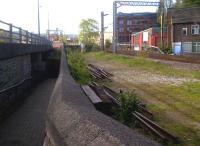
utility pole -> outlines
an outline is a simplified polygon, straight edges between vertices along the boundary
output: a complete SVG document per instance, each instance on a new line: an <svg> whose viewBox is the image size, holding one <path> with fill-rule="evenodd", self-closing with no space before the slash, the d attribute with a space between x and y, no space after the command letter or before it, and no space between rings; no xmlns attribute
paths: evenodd
<svg viewBox="0 0 200 146"><path fill-rule="evenodd" d="M101 41L100 45L102 50L104 51L104 29L105 31L104 22L104 16L110 15L108 14L104 14L103 10L101 13L101 36L100 43Z"/></svg>
<svg viewBox="0 0 200 146"><path fill-rule="evenodd" d="M101 36L100 43L101 41L100 47L101 45L101 50L104 51L104 13L102 10L101 15Z"/></svg>
<svg viewBox="0 0 200 146"><path fill-rule="evenodd" d="M48 24L47 35L48 39L50 39L50 35L49 30L50 29L49 26L49 11L48 13Z"/></svg>
<svg viewBox="0 0 200 146"><path fill-rule="evenodd" d="M117 30L118 32L117 27L117 3L115 0L113 3L113 47L112 45L113 49L113 53L116 53L117 49L117 41L118 43L117 36Z"/></svg>
<svg viewBox="0 0 200 146"><path fill-rule="evenodd" d="M40 1L38 0L38 34L40 37Z"/></svg>
<svg viewBox="0 0 200 146"><path fill-rule="evenodd" d="M165 15L164 14L165 9L165 5L164 0L161 0L160 6L161 8L160 20L161 22L160 21L161 27L161 44L162 50L164 46L163 45L163 32L164 18Z"/></svg>

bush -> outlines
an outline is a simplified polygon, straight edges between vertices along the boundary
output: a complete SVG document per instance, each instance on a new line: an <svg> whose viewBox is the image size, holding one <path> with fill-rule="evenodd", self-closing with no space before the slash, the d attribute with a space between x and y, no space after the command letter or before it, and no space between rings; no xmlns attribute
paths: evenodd
<svg viewBox="0 0 200 146"><path fill-rule="evenodd" d="M162 45L164 46L160 45L160 49L165 53L167 54L171 54L172 52L172 48L166 45L166 44Z"/></svg>
<svg viewBox="0 0 200 146"><path fill-rule="evenodd" d="M110 40L108 39L106 39L105 42L105 47L106 49L111 47L112 44Z"/></svg>
<svg viewBox="0 0 200 146"><path fill-rule="evenodd" d="M119 97L120 102L121 104L120 108L116 111L117 113L116 112L117 119L121 121L123 123L129 126L131 126L132 125L134 121L133 122L133 117L132 113L138 109L138 100L137 95L133 92L127 92L125 93L121 93Z"/></svg>
<svg viewBox="0 0 200 146"><path fill-rule="evenodd" d="M85 43L85 48L86 52L95 51L101 50L100 49L100 47L95 43L87 43L86 45Z"/></svg>
<svg viewBox="0 0 200 146"><path fill-rule="evenodd" d="M81 50L68 50L67 52L67 56L69 68L71 73L73 77L78 83L83 84L87 84L90 82L90 78L91 79L87 69L86 68L85 61L83 56L81 52L79 51Z"/></svg>

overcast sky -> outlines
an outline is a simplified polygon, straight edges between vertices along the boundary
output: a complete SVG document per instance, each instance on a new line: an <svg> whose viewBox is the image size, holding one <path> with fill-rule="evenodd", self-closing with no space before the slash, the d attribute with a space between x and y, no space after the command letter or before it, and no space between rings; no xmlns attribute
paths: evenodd
<svg viewBox="0 0 200 146"><path fill-rule="evenodd" d="M46 32L48 25L48 12L49 14L50 29L54 29L58 28L62 30L67 34L77 34L79 30L78 27L81 19L88 18L93 18L97 20L100 25L100 16L101 10L111 15L105 16L105 26L109 25L109 29L113 28L112 27L112 16L113 0L40 0L40 7L41 31L42 33ZM1 0L0 9L0 20L10 23L28 30L31 32L37 32L37 0ZM156 8L148 7L147 8L141 7L124 7L119 9L119 11L126 12L155 12ZM154 1L159 1L157 0L151 0Z"/></svg>

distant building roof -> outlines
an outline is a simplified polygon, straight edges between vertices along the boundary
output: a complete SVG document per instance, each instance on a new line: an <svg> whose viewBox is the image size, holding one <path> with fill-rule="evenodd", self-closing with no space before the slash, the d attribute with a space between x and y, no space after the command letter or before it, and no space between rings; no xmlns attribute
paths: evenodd
<svg viewBox="0 0 200 146"><path fill-rule="evenodd" d="M150 32L154 33L159 33L161 29L160 27L152 27L150 28L136 33L134 33L131 35L133 36L137 35L144 32L152 31ZM163 29L163 32L166 32L167 30L167 28L165 26Z"/></svg>
<svg viewBox="0 0 200 146"><path fill-rule="evenodd" d="M187 8L172 8L168 9L168 17L169 15L168 19L172 18L170 19L172 19L172 23L195 23L200 22L200 7L189 7Z"/></svg>

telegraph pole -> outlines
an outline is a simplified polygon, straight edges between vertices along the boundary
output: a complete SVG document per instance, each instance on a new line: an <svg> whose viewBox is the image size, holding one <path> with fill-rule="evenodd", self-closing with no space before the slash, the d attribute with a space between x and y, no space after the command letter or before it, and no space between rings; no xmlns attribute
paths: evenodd
<svg viewBox="0 0 200 146"><path fill-rule="evenodd" d="M40 37L40 1L38 0L38 34Z"/></svg>
<svg viewBox="0 0 200 146"><path fill-rule="evenodd" d="M116 53L117 49L117 3L115 0L113 3L113 53Z"/></svg>
<svg viewBox="0 0 200 146"><path fill-rule="evenodd" d="M101 50L104 51L104 13L102 10L101 15L101 40L100 43L101 41L100 47L101 45Z"/></svg>
<svg viewBox="0 0 200 146"><path fill-rule="evenodd" d="M48 13L48 24L47 35L48 39L50 39L50 35L49 30L50 29L49 26L49 11Z"/></svg>

